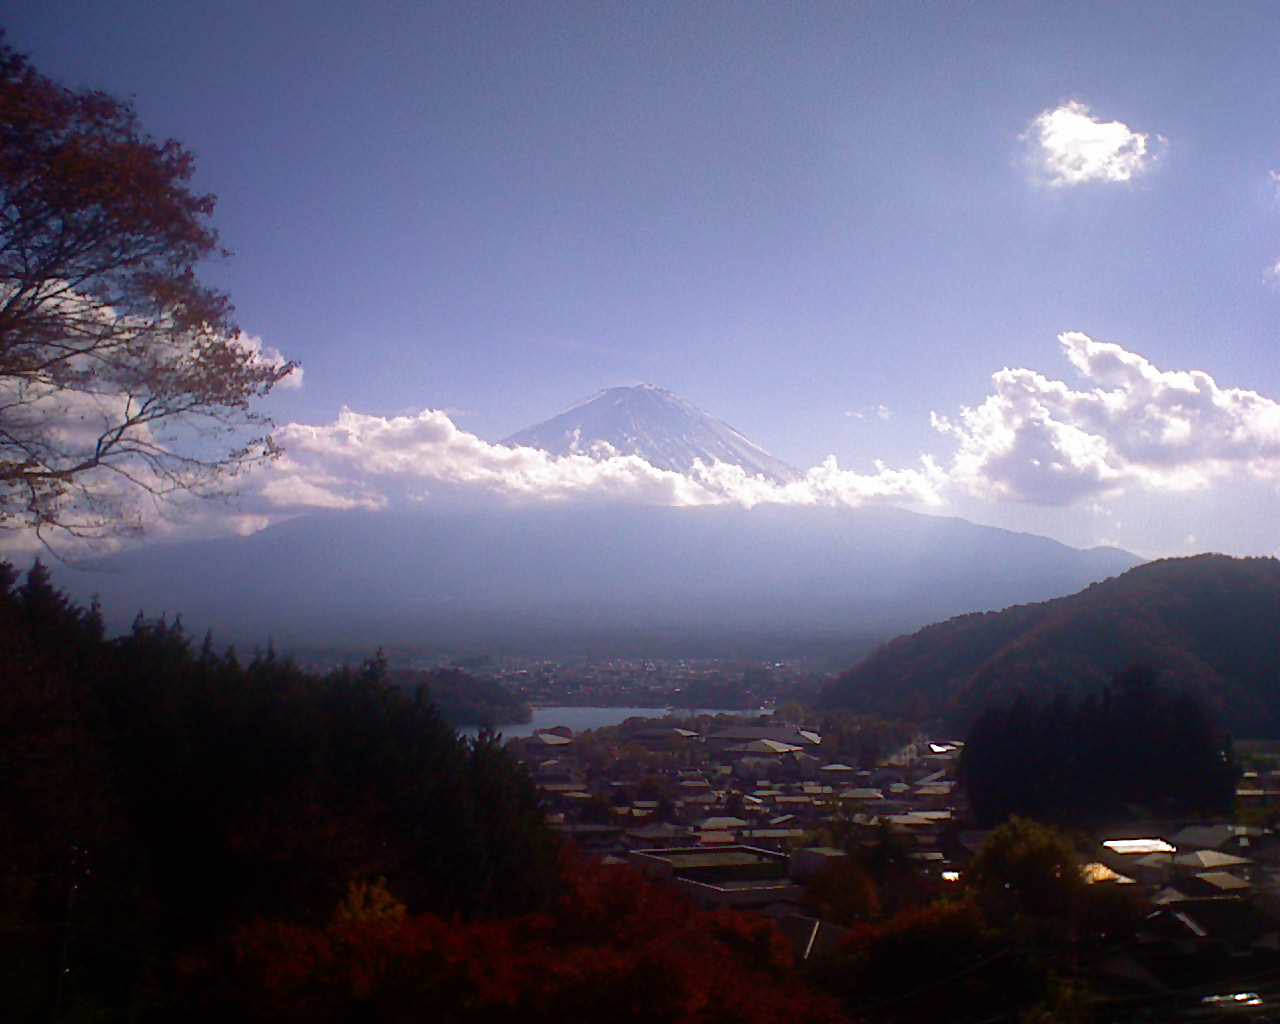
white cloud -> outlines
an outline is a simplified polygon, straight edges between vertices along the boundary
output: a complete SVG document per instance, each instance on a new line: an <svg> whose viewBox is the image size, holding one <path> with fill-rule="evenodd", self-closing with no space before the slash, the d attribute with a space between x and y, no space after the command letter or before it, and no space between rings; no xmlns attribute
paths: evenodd
<svg viewBox="0 0 1280 1024"><path fill-rule="evenodd" d="M237 346L255 355L263 364L277 369L283 367L287 361L282 353L275 347L266 345L259 336L242 333L233 340ZM295 364L287 375L274 386L284 390L295 390L303 388L303 366Z"/></svg>
<svg viewBox="0 0 1280 1024"><path fill-rule="evenodd" d="M425 410L412 416L378 417L344 409L335 422L326 425L288 424L275 435L287 454L262 475L252 494L264 507L284 513L314 508L382 507L404 501L440 500L485 497L513 502L576 501L618 501L677 506L735 503L746 506L769 503L855 506L879 500L938 504L942 472L928 459L917 469L894 470L877 463L874 473L865 474L840 468L832 456L797 481L782 486L725 463L698 464L687 474L656 468L642 458L603 449L557 457L538 449L492 444L458 428L443 410Z"/></svg>
<svg viewBox="0 0 1280 1024"><path fill-rule="evenodd" d="M845 410L844 416L865 421L871 414L884 422L892 417L892 411L889 406L883 403L856 409Z"/></svg>
<svg viewBox="0 0 1280 1024"><path fill-rule="evenodd" d="M1082 102L1071 100L1055 108L1042 111L1033 121L1026 136L1032 143L1038 168L1047 183L1057 187L1078 185L1093 182L1127 182L1148 170L1157 155L1152 146L1150 134L1135 131L1121 121L1103 121L1092 116L1089 107ZM1163 143L1164 138L1157 136L1158 142Z"/></svg>
<svg viewBox="0 0 1280 1024"><path fill-rule="evenodd" d="M1078 390L1028 369L1003 369L992 376L995 392L975 408L963 408L955 420L934 413L934 426L960 445L948 472L951 482L976 494L1053 505L1117 493L1135 487L1156 492L1178 492L1199 489L1234 472L1262 479L1280 478L1280 404L1249 390L1221 387L1203 371L1164 371L1142 356L1110 343L1098 342L1077 331L1058 336L1066 356L1090 387Z"/></svg>
<svg viewBox="0 0 1280 1024"><path fill-rule="evenodd" d="M75 473L64 492L50 496L48 507L60 526L46 531L56 552L70 558L82 551L101 552L120 546L137 535L181 537L246 528L241 520L228 520L226 509L211 515L206 502L186 500L190 496L214 497L232 483L223 473L197 460L220 454L208 444L226 425L221 419L212 429L199 413L151 422L132 422L146 398L126 393L119 379L98 372L101 364L112 362L98 351L77 353L65 366L81 375L70 383L11 375L0 380L0 400L6 432L22 441L22 453L58 470L93 460L102 441L128 424L108 460ZM0 550L19 552L40 551L44 542L29 528L0 518ZM281 353L254 335L238 334L229 342L262 364L280 368L287 362ZM108 313L69 288L51 304L90 321L95 326L106 322ZM173 366L181 366L193 339L183 336L174 346L157 339L142 350L158 348ZM287 388L301 387L301 367L294 367L276 386ZM124 349L123 341L114 339L103 348L110 356ZM330 507L354 507L355 499L334 497ZM320 507L318 484L310 483L313 506ZM142 376L149 370L145 364L135 372Z"/></svg>
<svg viewBox="0 0 1280 1024"><path fill-rule="evenodd" d="M945 459L924 455L916 466L894 469L877 461L868 473L846 469L832 455L789 484L778 484L726 463L697 464L686 474L660 469L639 458L602 447L558 457L537 449L493 444L459 428L447 412L433 409L385 418L345 409L329 424L290 423L275 433L285 455L240 477L240 495L229 504L186 498L177 503L136 501L132 514L150 537L177 539L223 532L247 532L314 509L382 509L424 504L611 502L672 506L781 504L844 507L886 502L936 508L969 500L1083 508L1106 519L1108 536L1121 529L1114 515L1118 495L1185 494L1235 480L1280 486L1280 403L1252 391L1221 386L1205 371L1162 370L1142 355L1074 331L1058 336L1062 351L1080 378L1074 385L1027 368L1005 368L992 375L992 391L981 403L950 416L933 413L933 425L956 446ZM889 414L882 404L852 410L868 417ZM1167 542L1174 548L1188 531L1189 523Z"/></svg>
<svg viewBox="0 0 1280 1024"><path fill-rule="evenodd" d="M220 533L247 533L312 510L382 509L425 504L600 502L675 506L780 504L853 507L882 501L937 506L946 476L932 460L925 457L918 468L892 469L876 462L873 473L861 473L840 467L833 455L792 483L778 484L726 463L696 464L688 474L657 468L638 456L620 454L606 446L558 457L537 449L493 444L458 428L444 411L427 409L412 415L380 417L344 409L334 422L321 425L289 423L274 434L285 453L277 460L241 474L239 492L232 501L200 501L185 495L166 503L128 494L128 514L149 539L186 539ZM34 546L35 538L14 532L0 541L13 552ZM91 555L119 545L119 537L89 546ZM71 542L63 548L72 559L81 551Z"/></svg>

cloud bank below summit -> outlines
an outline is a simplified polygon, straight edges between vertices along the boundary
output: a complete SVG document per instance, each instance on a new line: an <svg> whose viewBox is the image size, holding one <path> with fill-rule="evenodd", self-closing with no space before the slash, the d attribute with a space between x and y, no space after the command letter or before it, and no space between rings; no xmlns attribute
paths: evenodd
<svg viewBox="0 0 1280 1024"><path fill-rule="evenodd" d="M344 409L334 423L322 426L289 424L276 435L286 453L259 494L275 507L383 508L397 501L419 501L463 495L497 498L513 502L587 500L686 506L733 503L749 507L764 503L855 506L879 499L938 506L944 475L930 458L923 458L919 469L896 470L877 463L875 473L865 474L841 468L833 456L808 471L802 479L788 484L773 483L728 463L697 464L688 474L657 468L639 456L620 454L605 445L595 445L590 452L556 456L535 448L493 444L458 428L444 411L427 409L413 416L383 418Z"/></svg>
<svg viewBox="0 0 1280 1024"><path fill-rule="evenodd" d="M255 490L262 511L293 512L313 508L384 508L395 504L465 497L516 502L612 501L685 506L730 503L847 506L886 502L940 509L954 490L990 500L1061 506L1129 491L1177 493L1204 488L1232 474L1270 481L1280 479L1280 404L1253 391L1222 387L1205 371L1162 370L1141 355L1075 331L1059 336L1060 348L1084 384L1074 386L1030 369L1003 369L992 375L993 391L982 402L951 417L934 413L933 426L956 446L950 456L922 455L918 467L892 468L877 460L869 474L842 467L832 455L790 484L772 483L727 463L699 464L688 475L656 468L638 456L622 455L600 444L588 453L554 456L538 449L494 444L460 429L444 411L428 409L411 416L379 417L345 409L332 424L289 424L277 433L286 454Z"/></svg>
<svg viewBox="0 0 1280 1024"><path fill-rule="evenodd" d="M956 446L950 456L923 455L917 467L893 468L877 461L869 474L841 467L832 455L790 484L772 483L726 463L700 464L688 475L656 468L640 458L597 446L592 452L557 457L537 449L493 444L461 429L441 410L388 418L346 410L328 425L288 424L277 436L287 453L264 480L257 494L269 509L382 508L396 502L466 494L516 502L588 500L623 501L681 506L725 503L855 506L884 501L939 508L953 489L989 499L1062 506L1128 491L1176 493L1202 489L1229 475L1280 481L1280 404L1253 391L1222 387L1205 371L1162 370L1142 355L1075 331L1059 336L1061 350L1083 383L1075 386L1027 368L1003 369L992 375L993 393L952 417L933 413L933 426Z"/></svg>
<svg viewBox="0 0 1280 1024"><path fill-rule="evenodd" d="M597 445L586 452L557 456L535 448L494 444L458 427L444 409L386 418L345 409L328 424L288 423L274 435L285 453L269 466L241 477L234 503L191 502L147 514L150 535L167 538L249 532L309 511L574 502L690 506L726 504L855 507L883 503L945 513L974 498L988 506L1090 507L1123 496L1184 495L1229 482L1261 482L1269 492L1280 480L1280 403L1251 390L1221 386L1206 371L1164 370L1137 353L1076 331L1058 337L1062 352L1080 380L1074 385L1028 368L1005 368L991 375L992 390L982 401L951 416L932 413L932 425L952 448L944 454L922 454L917 465L898 469L876 460L870 473L845 468L831 455L790 483L774 483L728 463L697 463L689 473L657 468L642 458Z"/></svg>

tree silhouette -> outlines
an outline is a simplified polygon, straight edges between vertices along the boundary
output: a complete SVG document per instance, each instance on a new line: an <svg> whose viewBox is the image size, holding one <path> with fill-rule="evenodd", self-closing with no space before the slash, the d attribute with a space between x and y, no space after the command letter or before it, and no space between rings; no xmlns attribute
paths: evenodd
<svg viewBox="0 0 1280 1024"><path fill-rule="evenodd" d="M249 408L294 368L282 359L266 357L238 333L228 297L200 283L194 271L200 261L221 252L211 225L214 197L189 191L195 160L175 141L156 142L143 131L131 105L98 91L66 89L42 75L0 39L0 525L96 537L138 522L126 512L138 490L155 496L210 491L245 464L274 455L264 420Z"/></svg>
<svg viewBox="0 0 1280 1024"><path fill-rule="evenodd" d="M1224 813L1232 807L1237 773L1230 738L1217 727L1205 706L1189 694L1160 686L1151 667L1136 664L1117 674L1109 686L1074 703L1062 691L1045 703L1023 695L1004 708L990 708L978 718L970 732L961 762L961 777L979 821L996 825L1012 814L1065 823L1102 821L1136 804L1171 813Z"/></svg>

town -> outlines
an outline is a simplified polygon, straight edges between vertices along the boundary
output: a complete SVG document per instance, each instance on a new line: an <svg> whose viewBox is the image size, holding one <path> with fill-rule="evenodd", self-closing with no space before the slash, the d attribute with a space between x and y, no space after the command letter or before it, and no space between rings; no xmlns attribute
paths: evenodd
<svg viewBox="0 0 1280 1024"><path fill-rule="evenodd" d="M494 681L521 703L537 707L555 706L714 709L743 711L795 702L813 702L820 690L855 659L855 652L845 656L783 656L776 658L596 656L583 655L459 655L425 652L408 645L386 645L381 651L392 671L427 674L442 669L459 669L478 679ZM320 673L358 664L370 654L366 648L305 651L294 655L295 662L310 671ZM471 720L457 724L484 724ZM489 724L508 724L495 719Z"/></svg>
<svg viewBox="0 0 1280 1024"><path fill-rule="evenodd" d="M953 738L929 737L900 724L827 716L833 731L820 734L816 722L724 715L630 719L617 726L576 733L566 727L542 728L505 744L530 771L553 829L605 863L626 863L686 894L704 908L754 911L777 920L799 964L837 949L857 924L885 906L920 905L960 893L967 873L995 830L976 827L959 774L965 743ZM1081 883L1123 907L1124 939L1089 946L1087 971L1094 998L1164 1006L1172 1014L1220 1009L1256 1013L1280 996L1280 839L1271 826L1280 796L1280 768L1268 745L1258 745L1239 781L1235 818L1136 819L1074 837ZM880 895L858 902L855 871L880 864ZM1242 990L1232 978L1266 974ZM1219 980L1230 992L1210 991Z"/></svg>

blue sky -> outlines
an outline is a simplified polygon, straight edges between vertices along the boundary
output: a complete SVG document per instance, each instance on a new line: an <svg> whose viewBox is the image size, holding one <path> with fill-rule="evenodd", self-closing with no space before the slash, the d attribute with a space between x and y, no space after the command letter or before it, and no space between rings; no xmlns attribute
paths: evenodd
<svg viewBox="0 0 1280 1024"><path fill-rule="evenodd" d="M1147 555L1211 549L1272 555L1280 544L1280 423L1269 404L1280 400L1280 185L1280 9L1273 4L578 4L46 3L7 15L8 41L60 82L132 96L149 131L184 141L199 158L199 186L219 195L216 223L235 257L207 271L235 299L242 328L304 364L304 384L272 399L276 420L311 438L308 487L387 489L335 471L321 439L347 406L368 424L436 409L457 432L492 442L607 385L646 381L670 388L801 468L831 456L856 475L936 467L928 484L887 494L915 507L1052 535L1073 544L1115 543ZM1069 331L1120 347L1117 353L1058 339ZM1106 416L1090 395L1120 391ZM992 382L1004 368L1029 374Z"/></svg>

